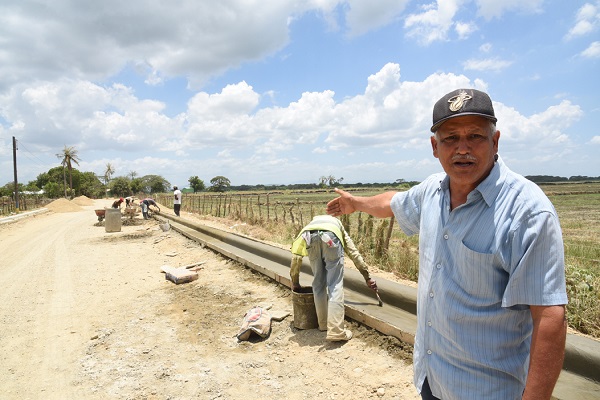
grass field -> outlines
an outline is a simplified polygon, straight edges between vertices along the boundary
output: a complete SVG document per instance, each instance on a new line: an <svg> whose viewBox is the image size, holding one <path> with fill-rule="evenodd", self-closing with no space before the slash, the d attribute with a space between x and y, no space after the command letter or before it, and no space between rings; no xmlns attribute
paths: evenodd
<svg viewBox="0 0 600 400"><path fill-rule="evenodd" d="M542 187L553 203L559 215L563 232L568 293L570 302L567 308L569 325L577 330L600 338L600 183L582 185L543 185Z"/></svg>

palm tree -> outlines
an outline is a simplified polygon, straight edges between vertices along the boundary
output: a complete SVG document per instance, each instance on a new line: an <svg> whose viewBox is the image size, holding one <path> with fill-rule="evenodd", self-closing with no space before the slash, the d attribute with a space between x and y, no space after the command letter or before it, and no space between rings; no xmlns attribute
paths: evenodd
<svg viewBox="0 0 600 400"><path fill-rule="evenodd" d="M111 163L107 163L106 165L106 169L104 173L105 185L109 185L108 184L112 175L114 174L115 170Z"/></svg>
<svg viewBox="0 0 600 400"><path fill-rule="evenodd" d="M63 177L65 181L67 179L64 175L64 168L67 167L69 174L70 182L69 180L70 186L70 191L71 199L73 196L72 169L72 163L79 165L80 159L78 155L78 151L72 146L68 148L65 144L62 153L55 154L58 158L62 158L61 164L63 167ZM66 188L65 190L65 198L66 196Z"/></svg>

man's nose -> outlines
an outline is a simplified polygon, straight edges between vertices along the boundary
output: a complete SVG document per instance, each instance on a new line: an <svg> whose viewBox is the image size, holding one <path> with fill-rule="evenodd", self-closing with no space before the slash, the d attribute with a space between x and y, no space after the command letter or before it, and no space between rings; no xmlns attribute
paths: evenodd
<svg viewBox="0 0 600 400"><path fill-rule="evenodd" d="M470 146L469 141L465 138L459 138L456 148L457 153L464 154L471 152L470 151Z"/></svg>

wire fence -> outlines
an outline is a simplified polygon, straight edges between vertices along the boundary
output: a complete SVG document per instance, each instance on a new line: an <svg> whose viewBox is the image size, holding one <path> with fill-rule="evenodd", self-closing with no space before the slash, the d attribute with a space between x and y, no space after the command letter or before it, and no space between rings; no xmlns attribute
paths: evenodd
<svg viewBox="0 0 600 400"><path fill-rule="evenodd" d="M219 218L228 218L254 225L268 226L273 224L286 226L292 237L316 215L325 214L325 203L321 200L307 200L311 195L319 197L324 195L313 192L302 194L302 200L287 193L279 192L264 193L208 194L189 194L185 196L181 210L201 215L208 215ZM351 215L344 215L340 219L345 228L363 255L368 254L376 260L380 260L389 255L390 244L395 225L393 219L376 219L368 214L356 213ZM168 194L161 194L156 197L157 203L173 208L173 197Z"/></svg>
<svg viewBox="0 0 600 400"><path fill-rule="evenodd" d="M22 211L32 210L41 207L49 201L38 195L19 195L19 207L17 208L14 198L4 196L0 198L0 216L13 214Z"/></svg>

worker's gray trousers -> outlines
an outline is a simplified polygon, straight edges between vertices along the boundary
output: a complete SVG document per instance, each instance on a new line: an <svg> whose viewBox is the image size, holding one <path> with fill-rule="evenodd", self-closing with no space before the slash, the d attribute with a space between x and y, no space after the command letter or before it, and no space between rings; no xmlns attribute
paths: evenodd
<svg viewBox="0 0 600 400"><path fill-rule="evenodd" d="M343 286L344 264L344 250L340 241L333 233L325 231L312 231L311 239L307 249L313 274L313 281L312 285L319 329L323 331L327 330L327 340L345 339L344 324L344 293Z"/></svg>

